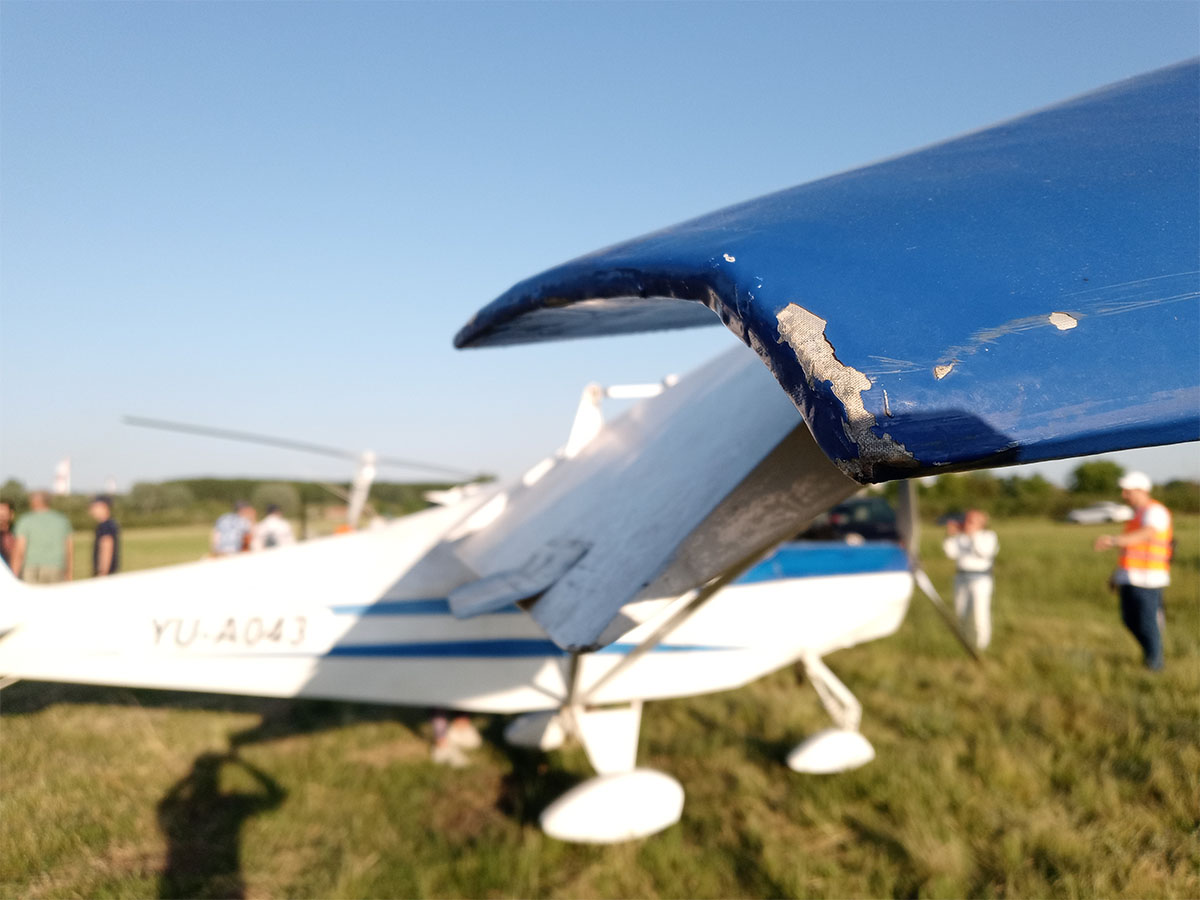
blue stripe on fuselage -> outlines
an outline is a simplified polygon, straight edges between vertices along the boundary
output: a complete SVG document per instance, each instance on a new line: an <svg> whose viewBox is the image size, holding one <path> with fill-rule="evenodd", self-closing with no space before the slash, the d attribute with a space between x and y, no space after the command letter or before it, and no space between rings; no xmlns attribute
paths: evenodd
<svg viewBox="0 0 1200 900"><path fill-rule="evenodd" d="M447 598L429 598L409 600L384 601L363 605L337 605L329 607L332 612L339 615L355 615L366 616L377 615L400 616L429 615L452 615ZM520 614L521 610L516 604L493 611L488 614Z"/></svg>
<svg viewBox="0 0 1200 900"><path fill-rule="evenodd" d="M733 584L748 584L779 580L906 571L908 567L907 556L902 548L891 542L876 542L854 545L838 542L794 542L781 545L771 556L754 566L737 579ZM379 616L436 616L452 614L448 600L444 598L419 598L402 600L383 600L370 604L334 605L328 608L336 615ZM492 615L518 614L523 611L514 604L488 613Z"/></svg>
<svg viewBox="0 0 1200 900"><path fill-rule="evenodd" d="M837 542L794 542L781 545L776 552L740 576L733 584L747 584L808 577L841 576L907 571L909 566L905 550L896 544L888 542L877 542L854 545Z"/></svg>

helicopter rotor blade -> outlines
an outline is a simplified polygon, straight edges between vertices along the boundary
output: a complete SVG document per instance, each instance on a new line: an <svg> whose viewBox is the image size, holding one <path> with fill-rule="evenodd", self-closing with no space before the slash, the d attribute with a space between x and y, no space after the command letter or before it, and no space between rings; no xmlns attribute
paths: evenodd
<svg viewBox="0 0 1200 900"><path fill-rule="evenodd" d="M376 460L377 464L392 467L417 468L454 476L465 479L472 479L477 477L476 473L472 473L456 468L387 456L378 456Z"/></svg>
<svg viewBox="0 0 1200 900"><path fill-rule="evenodd" d="M362 459L362 454L340 448L257 433L139 416L125 415L122 422L129 425L270 446L358 462ZM475 477L472 473L450 467L411 460L380 456L376 458L375 464L394 467L426 470L468 479Z"/></svg>

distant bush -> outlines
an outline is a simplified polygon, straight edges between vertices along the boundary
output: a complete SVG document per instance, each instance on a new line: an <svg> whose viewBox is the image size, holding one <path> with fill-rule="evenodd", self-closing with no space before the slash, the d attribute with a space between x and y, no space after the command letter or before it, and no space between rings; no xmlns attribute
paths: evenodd
<svg viewBox="0 0 1200 900"><path fill-rule="evenodd" d="M262 513L268 505L276 504L288 518L307 518L329 507L344 507L345 501L331 486L346 494L350 488L348 482L330 486L320 482L267 481L243 478L198 478L173 480L161 483L141 482L135 484L127 495L114 495L114 518L124 527L148 527L211 523L239 500L251 502ZM451 487L446 483L400 483L376 482L371 489L370 504L375 511L386 516L404 515L429 507L423 496L426 491ZM95 524L89 514L90 494L51 498L52 507L67 515L76 530L91 530ZM18 515L28 510L27 492L19 481L11 479L0 487L0 497L12 501Z"/></svg>
<svg viewBox="0 0 1200 900"><path fill-rule="evenodd" d="M1109 460L1096 460L1083 463L1074 469L1071 476L1070 491L1075 494L1106 495L1111 498L1119 495L1120 491L1118 481L1124 473L1123 467Z"/></svg>
<svg viewBox="0 0 1200 900"><path fill-rule="evenodd" d="M1186 480L1174 480L1154 489L1153 496L1173 512L1186 513L1200 513L1200 483Z"/></svg>
<svg viewBox="0 0 1200 900"><path fill-rule="evenodd" d="M225 508L240 500L253 501L256 489L265 484L286 484L296 490L299 504L317 507L345 504L344 497L352 489L348 481L335 482L277 481L266 482L257 479L235 478L227 479L211 478L182 479L163 483L183 485L192 492L197 501L218 503ZM451 487L451 483L399 483L376 481L372 486L370 494L371 506L379 512L388 515L402 515L426 508L428 504L422 496L426 491ZM344 496L339 496L329 488L334 488Z"/></svg>
<svg viewBox="0 0 1200 900"><path fill-rule="evenodd" d="M193 506L196 499L190 490L183 485L170 483L160 484L140 482L134 485L126 499L128 506L135 512L147 515L164 512L170 510L183 511Z"/></svg>
<svg viewBox="0 0 1200 900"><path fill-rule="evenodd" d="M256 487L250 496L250 502L258 511L260 515L265 513L266 508L273 505L278 506L285 517L292 518L299 514L301 503L300 493L293 484L282 482L260 484Z"/></svg>
<svg viewBox="0 0 1200 900"><path fill-rule="evenodd" d="M1036 474L1027 478L1015 477L1000 479L1001 490L995 501L993 509L994 514L1002 516L1054 516L1065 495L1064 490L1050 482L1040 475Z"/></svg>
<svg viewBox="0 0 1200 900"><path fill-rule="evenodd" d="M263 482L257 479L235 478L195 478L193 479L181 479L164 482L163 486L179 486L187 489L198 502L210 501L219 503L223 507L228 507L240 500L248 501L254 489Z"/></svg>
<svg viewBox="0 0 1200 900"><path fill-rule="evenodd" d="M372 486L370 497L371 506L380 514L391 516L405 515L426 508L429 504L424 498L425 492L433 490L443 490L453 486L448 483L395 483L379 482Z"/></svg>
<svg viewBox="0 0 1200 900"><path fill-rule="evenodd" d="M14 510L18 512L24 511L28 505L28 497L24 485L15 479L9 479L0 488L0 500L6 501L11 504Z"/></svg>
<svg viewBox="0 0 1200 900"><path fill-rule="evenodd" d="M917 490L922 517L934 519L976 507L996 517L1044 516L1057 519L1064 517L1069 510L1084 504L1089 499L1071 493L1037 474L1026 477L1019 476L997 477L987 470L970 473L941 475L931 484L920 484ZM1097 499L1113 499L1110 494Z"/></svg>
<svg viewBox="0 0 1200 900"><path fill-rule="evenodd" d="M995 516L1026 516L1050 514L1065 492L1037 474L1026 479L1018 476L1001 479L984 470L965 474L939 475L934 483L918 485L919 506L923 517L935 518L977 507Z"/></svg>
<svg viewBox="0 0 1200 900"><path fill-rule="evenodd" d="M940 475L930 484L918 483L919 511L924 518L931 519L977 507L997 517L1038 516L1063 519L1069 511L1101 501L1120 501L1120 492L1117 481L1124 471L1119 465L1104 459L1081 464L1072 472L1070 490L1059 487L1037 474L1027 477L1016 476L1000 478L987 471ZM1200 482L1176 480L1154 488L1153 496L1174 511L1182 513L1200 513ZM894 504L897 496L896 484L886 485L885 494Z"/></svg>

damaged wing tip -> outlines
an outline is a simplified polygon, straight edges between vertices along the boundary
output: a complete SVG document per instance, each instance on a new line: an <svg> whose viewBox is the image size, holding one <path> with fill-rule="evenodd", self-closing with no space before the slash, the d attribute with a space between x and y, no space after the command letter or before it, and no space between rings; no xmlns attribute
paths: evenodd
<svg viewBox="0 0 1200 900"><path fill-rule="evenodd" d="M916 464L912 453L888 433L882 433L877 417L866 408L862 394L872 388L872 380L854 367L842 363L825 333L827 321L795 303L791 303L777 314L779 342L791 346L811 391L819 393L827 390L839 405L843 436L833 439L841 448L853 448L858 454L852 458L829 450L819 434L817 439L844 472L860 482L872 481L875 465L902 467ZM885 396L884 409L886 416L892 417L890 399Z"/></svg>

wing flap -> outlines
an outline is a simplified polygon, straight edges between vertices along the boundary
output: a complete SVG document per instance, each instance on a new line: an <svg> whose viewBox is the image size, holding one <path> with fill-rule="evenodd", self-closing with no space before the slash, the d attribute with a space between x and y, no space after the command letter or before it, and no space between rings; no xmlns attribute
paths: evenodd
<svg viewBox="0 0 1200 900"><path fill-rule="evenodd" d="M458 618L467 618L498 611L541 595L560 579L588 552L590 545L584 541L552 540L528 559L522 566L494 574L462 585L449 593L448 600L452 613Z"/></svg>

